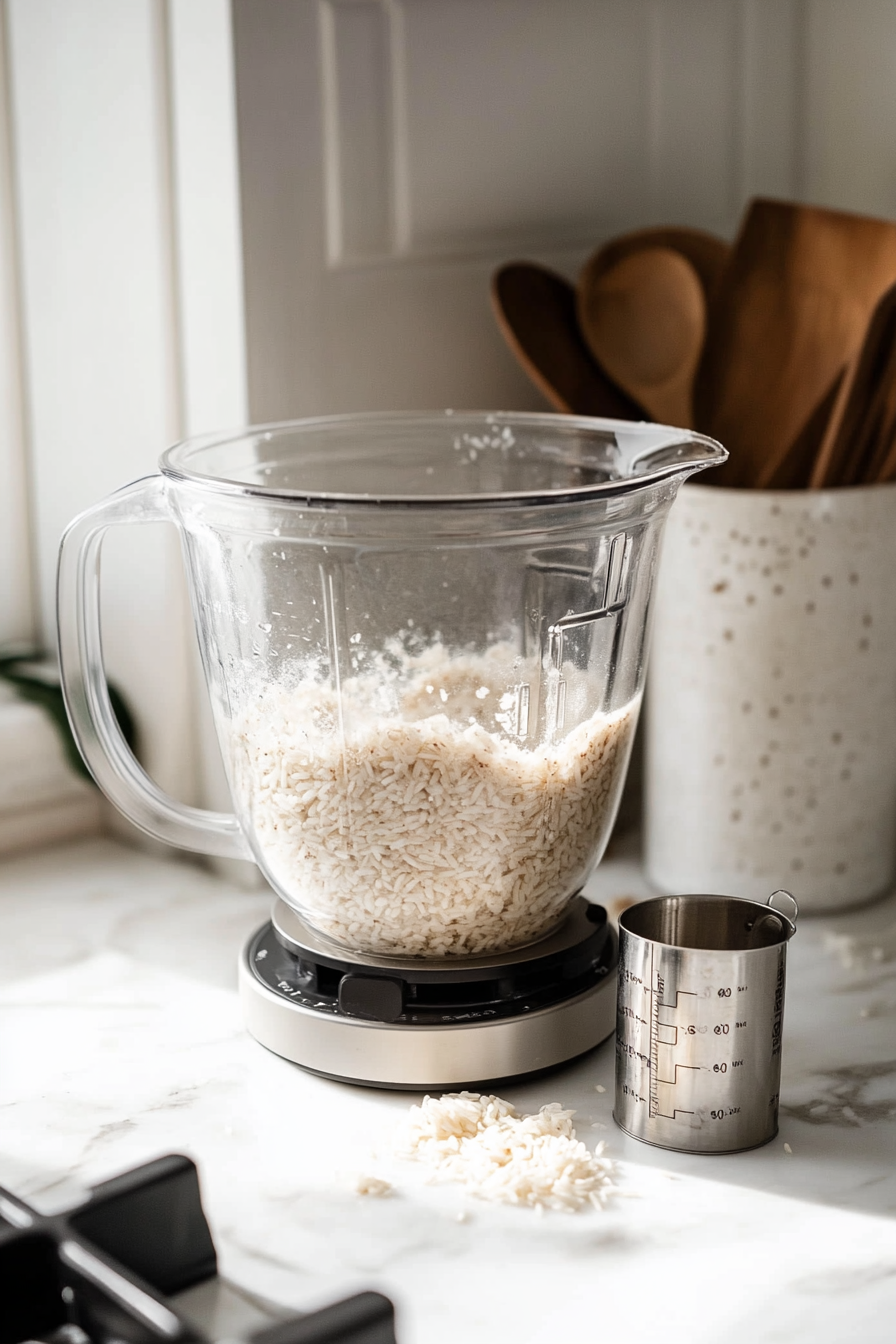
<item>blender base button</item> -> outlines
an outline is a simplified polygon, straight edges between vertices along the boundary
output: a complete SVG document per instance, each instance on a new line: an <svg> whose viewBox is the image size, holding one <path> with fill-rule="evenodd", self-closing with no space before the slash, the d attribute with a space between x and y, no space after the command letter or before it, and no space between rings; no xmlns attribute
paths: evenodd
<svg viewBox="0 0 896 1344"><path fill-rule="evenodd" d="M400 981L384 977L346 973L340 980L338 990L338 1002L340 1010L348 1015L370 1018L383 1022L395 1022L403 1012L403 989Z"/></svg>

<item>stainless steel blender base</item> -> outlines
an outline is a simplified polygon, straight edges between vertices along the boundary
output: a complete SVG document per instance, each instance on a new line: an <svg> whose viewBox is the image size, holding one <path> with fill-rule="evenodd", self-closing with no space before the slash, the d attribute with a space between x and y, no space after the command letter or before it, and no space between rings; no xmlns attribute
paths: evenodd
<svg viewBox="0 0 896 1344"><path fill-rule="evenodd" d="M258 982L244 956L240 963L240 992L246 1026L252 1036L271 1051L313 1072L338 1079L379 1087L409 1090L442 1090L477 1083L503 1081L536 1073L571 1060L597 1046L614 1032L616 1023L616 974L611 974L600 985L570 1001L508 1020L459 1026L408 1028L358 1019L332 1019L282 999Z"/></svg>
<svg viewBox="0 0 896 1344"><path fill-rule="evenodd" d="M583 989L581 980L570 986L570 997L562 998L562 987L546 1007L520 1001L512 1012L498 1015L456 1013L447 1021L434 1023L382 1021L340 1012L332 1003L296 1002L289 984L272 975L283 911L278 907L273 928L269 924L250 939L239 960L239 985L245 1023L251 1035L268 1049L312 1072L332 1078L377 1087L404 1090L442 1090L527 1077L555 1067L588 1052L614 1033L616 1022L616 937L609 928L591 983ZM562 932L542 945L547 949L563 941ZM524 963L534 957L531 948L518 954ZM379 969L389 971L388 963L381 963Z"/></svg>

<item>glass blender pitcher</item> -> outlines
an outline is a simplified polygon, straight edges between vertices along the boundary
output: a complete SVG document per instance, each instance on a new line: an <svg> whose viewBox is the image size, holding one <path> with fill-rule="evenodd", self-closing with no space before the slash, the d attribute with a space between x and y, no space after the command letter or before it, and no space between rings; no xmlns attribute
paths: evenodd
<svg viewBox="0 0 896 1344"><path fill-rule="evenodd" d="M62 541L57 615L63 688L76 740L99 786L148 835L187 849L254 859L277 895L329 946L376 958L451 959L503 955L551 936L604 850L617 808L638 713L647 656L651 600L665 518L681 483L694 472L725 460L725 449L700 435L660 426L551 415L447 413L345 416L280 424L184 442L163 454L158 475L133 483L74 520ZM165 795L145 773L125 744L111 708L102 662L98 586L102 535L111 524L169 520L180 530L202 660L234 806L233 816L190 808Z"/></svg>

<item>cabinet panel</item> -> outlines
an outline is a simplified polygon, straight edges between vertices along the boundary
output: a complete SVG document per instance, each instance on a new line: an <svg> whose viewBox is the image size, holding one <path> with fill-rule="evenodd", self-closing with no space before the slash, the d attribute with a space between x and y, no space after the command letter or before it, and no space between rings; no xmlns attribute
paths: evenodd
<svg viewBox="0 0 896 1344"><path fill-rule="evenodd" d="M518 239L556 239L557 235L578 236L640 217L646 207L651 63L649 5L641 0L621 4L605 0L469 0L407 0L403 5L409 199L412 249L480 247Z"/></svg>
<svg viewBox="0 0 896 1344"><path fill-rule="evenodd" d="M805 161L804 191L807 197L830 206L892 216L896 215L896 6L892 0L854 0L848 5L839 0L808 0L805 16L805 103L804 107Z"/></svg>
<svg viewBox="0 0 896 1344"><path fill-rule="evenodd" d="M742 76L742 144L739 160L738 205L752 195L795 196L800 192L802 165L802 127L804 59L801 0L741 0Z"/></svg>
<svg viewBox="0 0 896 1344"><path fill-rule="evenodd" d="M679 0L672 4L658 2L654 10L655 36L654 80L653 217L660 222L695 223L728 232L736 220L739 159L742 151L741 94L742 57L741 6L731 0Z"/></svg>
<svg viewBox="0 0 896 1344"><path fill-rule="evenodd" d="M9 77L5 14L0 8L0 647L31 643L35 634L31 565L30 508L24 402L22 382L21 321L11 128L9 118Z"/></svg>
<svg viewBox="0 0 896 1344"><path fill-rule="evenodd" d="M572 277L591 248L616 232L657 222L680 222L732 234L749 193L796 193L803 159L804 0L462 0L233 0L252 417L262 419L354 409L451 405L528 408L545 404L521 374L499 336L489 305L489 275L500 262L522 255L554 265Z"/></svg>
<svg viewBox="0 0 896 1344"><path fill-rule="evenodd" d="M391 43L393 28L386 6L376 0L331 0L320 8L323 115L325 157L328 261L332 262L389 255L394 249L393 98Z"/></svg>

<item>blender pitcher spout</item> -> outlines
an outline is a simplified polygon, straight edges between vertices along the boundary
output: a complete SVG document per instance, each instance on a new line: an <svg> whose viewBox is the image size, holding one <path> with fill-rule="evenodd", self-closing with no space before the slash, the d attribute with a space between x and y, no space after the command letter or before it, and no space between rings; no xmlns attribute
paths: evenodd
<svg viewBox="0 0 896 1344"><path fill-rule="evenodd" d="M707 468L721 465L728 457L728 451L713 439L692 432L658 425L644 426L649 433L647 442L638 443L621 435L620 448L620 471L635 484L649 478L666 477L681 483L691 475Z"/></svg>

